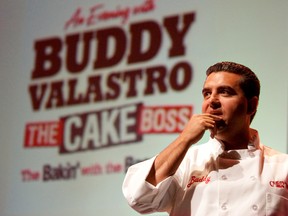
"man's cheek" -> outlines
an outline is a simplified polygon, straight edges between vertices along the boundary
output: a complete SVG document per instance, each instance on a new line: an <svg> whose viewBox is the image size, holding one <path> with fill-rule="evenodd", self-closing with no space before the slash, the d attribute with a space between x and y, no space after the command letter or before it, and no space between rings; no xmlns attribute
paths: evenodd
<svg viewBox="0 0 288 216"><path fill-rule="evenodd" d="M202 113L206 113L208 108L209 107L207 102L203 101L202 104Z"/></svg>

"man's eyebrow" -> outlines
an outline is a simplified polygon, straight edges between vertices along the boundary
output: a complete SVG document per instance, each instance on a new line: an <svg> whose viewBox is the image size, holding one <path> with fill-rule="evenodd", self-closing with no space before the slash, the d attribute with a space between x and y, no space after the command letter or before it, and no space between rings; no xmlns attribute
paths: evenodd
<svg viewBox="0 0 288 216"><path fill-rule="evenodd" d="M218 85L217 90L226 90L224 89L230 90L234 90L234 88L228 85L221 85L223 86L219 86ZM204 93L208 91L211 91L211 88L207 87L205 87L202 89L202 93Z"/></svg>
<svg viewBox="0 0 288 216"><path fill-rule="evenodd" d="M225 89L234 90L234 88L228 85L222 85L224 86L220 86L216 89L221 89L219 90Z"/></svg>
<svg viewBox="0 0 288 216"><path fill-rule="evenodd" d="M211 91L209 90L211 89L206 87L202 89L202 94L203 94L208 91Z"/></svg>

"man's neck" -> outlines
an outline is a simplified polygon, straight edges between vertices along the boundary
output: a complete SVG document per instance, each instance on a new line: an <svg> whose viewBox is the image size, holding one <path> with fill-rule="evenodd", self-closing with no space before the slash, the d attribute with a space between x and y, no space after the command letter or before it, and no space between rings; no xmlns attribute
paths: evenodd
<svg viewBox="0 0 288 216"><path fill-rule="evenodd" d="M247 133L243 133L236 135L235 135L232 137L215 137L221 142L222 142L225 147L226 152L228 150L245 149L247 149L250 140L250 136L249 131Z"/></svg>

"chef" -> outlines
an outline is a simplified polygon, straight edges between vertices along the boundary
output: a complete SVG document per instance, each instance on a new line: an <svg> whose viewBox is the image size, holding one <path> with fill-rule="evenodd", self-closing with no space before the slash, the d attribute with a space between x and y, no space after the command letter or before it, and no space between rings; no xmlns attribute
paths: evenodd
<svg viewBox="0 0 288 216"><path fill-rule="evenodd" d="M123 183L123 193L130 206L142 214L157 212L166 212L171 216L194 216L237 215L242 216L259 215L280 216L288 215L288 155L279 152L261 144L257 130L249 128L257 110L260 92L260 83L256 75L246 66L232 62L220 62L210 66L206 72L207 76L202 89L203 101L201 114L194 114L178 137L161 152L152 158L129 167ZM204 144L196 145L206 131L210 132L210 139Z"/></svg>

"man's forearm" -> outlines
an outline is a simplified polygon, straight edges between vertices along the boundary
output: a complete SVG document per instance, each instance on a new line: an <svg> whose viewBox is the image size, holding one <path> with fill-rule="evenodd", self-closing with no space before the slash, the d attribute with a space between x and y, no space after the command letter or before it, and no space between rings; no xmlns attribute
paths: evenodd
<svg viewBox="0 0 288 216"><path fill-rule="evenodd" d="M177 170L184 157L190 146L189 142L186 141L180 137L179 137L160 153L156 158L148 176L147 175L146 181L147 181L155 186L160 182L167 178L168 177L174 175Z"/></svg>

